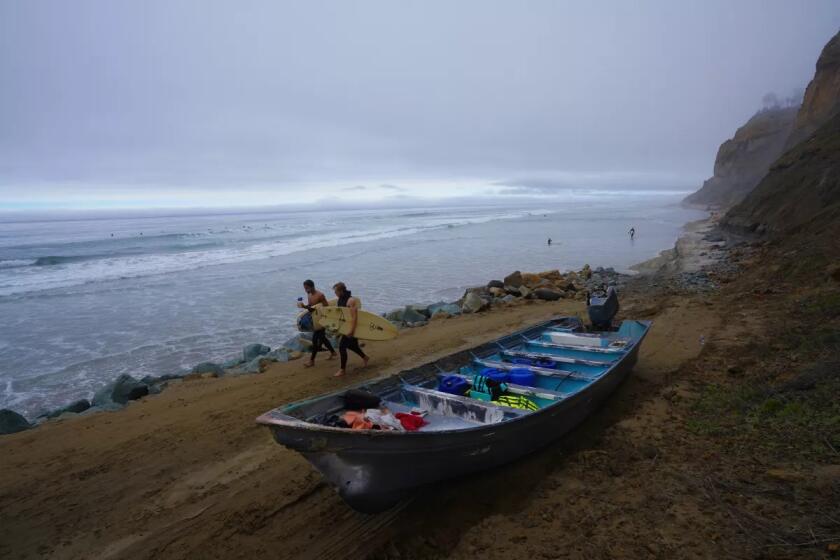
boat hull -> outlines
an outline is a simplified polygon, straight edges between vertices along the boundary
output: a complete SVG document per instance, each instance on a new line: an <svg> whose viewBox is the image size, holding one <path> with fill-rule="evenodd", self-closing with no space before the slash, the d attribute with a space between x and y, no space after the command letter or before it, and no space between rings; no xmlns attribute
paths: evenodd
<svg viewBox="0 0 840 560"><path fill-rule="evenodd" d="M271 422L269 426L277 442L302 454L334 486L345 501L356 510L368 513L375 513L389 508L421 486L491 468L510 462L543 447L567 433L598 409L630 373L637 360L641 338L622 360L584 390L551 406L510 421L463 430L401 434L379 431L353 431L315 426L294 422Z"/></svg>

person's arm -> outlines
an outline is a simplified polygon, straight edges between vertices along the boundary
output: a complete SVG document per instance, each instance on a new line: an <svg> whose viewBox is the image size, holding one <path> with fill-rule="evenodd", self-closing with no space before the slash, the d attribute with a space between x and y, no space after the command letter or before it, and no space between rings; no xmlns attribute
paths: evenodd
<svg viewBox="0 0 840 560"><path fill-rule="evenodd" d="M358 303L356 299L351 297L348 303L348 308L350 309L351 319L351 325L350 336L355 336L355 332L357 324L358 314Z"/></svg>
<svg viewBox="0 0 840 560"><path fill-rule="evenodd" d="M322 293L321 292L319 301L316 303L321 303L324 307L329 306L329 302L325 295Z"/></svg>

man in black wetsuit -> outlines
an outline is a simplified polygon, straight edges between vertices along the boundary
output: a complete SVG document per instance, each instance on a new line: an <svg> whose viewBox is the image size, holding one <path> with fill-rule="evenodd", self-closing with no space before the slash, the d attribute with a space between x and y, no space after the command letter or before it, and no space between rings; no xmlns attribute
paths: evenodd
<svg viewBox="0 0 840 560"><path fill-rule="evenodd" d="M352 297L351 291L347 289L343 282L338 282L333 286L335 293L338 298L338 307L345 307L350 310L351 318L351 327L349 335L342 335L339 342L340 368L334 376L343 376L346 372L346 366L348 357L347 350L351 350L362 358L366 367L370 358L360 349L358 339L354 337L358 316L359 302L357 298Z"/></svg>
<svg viewBox="0 0 840 560"><path fill-rule="evenodd" d="M314 316L313 319L313 333L311 349L311 356L309 361L304 363L304 367L313 367L317 353L325 346L330 353L329 359L335 358L335 351L326 335L326 330L324 327L316 328ZM313 308L316 304L320 304L324 306L329 306L328 301L323 293L317 290L312 280L308 279L304 281L303 285L308 297L308 302L305 306L302 302L297 303L299 307L307 309L311 313L313 313Z"/></svg>

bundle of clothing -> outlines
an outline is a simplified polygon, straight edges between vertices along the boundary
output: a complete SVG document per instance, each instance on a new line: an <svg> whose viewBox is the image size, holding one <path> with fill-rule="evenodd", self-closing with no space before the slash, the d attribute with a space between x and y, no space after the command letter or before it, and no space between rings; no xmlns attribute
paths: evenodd
<svg viewBox="0 0 840 560"><path fill-rule="evenodd" d="M332 415L323 423L330 426L361 430L416 431L427 424L424 410L414 410L410 413L393 413L383 406L379 397L369 392L354 389L348 391L342 396L346 410L339 415Z"/></svg>

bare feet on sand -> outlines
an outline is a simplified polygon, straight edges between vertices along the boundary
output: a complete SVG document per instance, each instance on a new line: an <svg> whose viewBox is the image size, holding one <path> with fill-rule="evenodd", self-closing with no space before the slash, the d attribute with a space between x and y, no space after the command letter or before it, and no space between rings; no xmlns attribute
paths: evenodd
<svg viewBox="0 0 840 560"><path fill-rule="evenodd" d="M314 361L307 361L309 362L304 362L303 365L304 368L309 368L314 366Z"/></svg>
<svg viewBox="0 0 840 560"><path fill-rule="evenodd" d="M334 375L335 377L339 377L345 375L345 370L343 369L339 369Z"/></svg>

